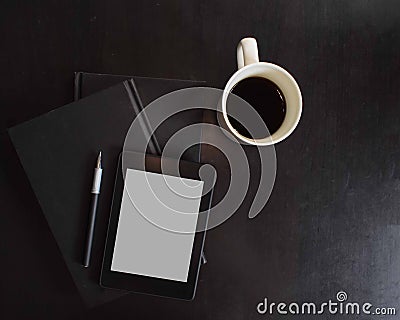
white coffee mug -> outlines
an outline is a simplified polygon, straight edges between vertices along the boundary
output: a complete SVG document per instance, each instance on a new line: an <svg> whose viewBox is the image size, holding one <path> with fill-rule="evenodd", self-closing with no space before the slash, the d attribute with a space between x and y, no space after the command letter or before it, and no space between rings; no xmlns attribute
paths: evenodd
<svg viewBox="0 0 400 320"><path fill-rule="evenodd" d="M230 78L225 87L222 98L221 104L224 121L231 132L235 136L242 142L253 145L262 146L272 145L281 141L288 137L294 130L299 122L302 111L302 96L298 85L293 77L286 70L279 66L271 63L263 62L259 62L257 42L255 38L243 38L240 42L237 48L237 58L238 70ZM227 110L227 103L228 97L235 85L245 79L251 77L260 77L265 78L275 83L279 88L284 96L286 104L286 112L284 120L278 130L271 135L267 137L259 139L251 139L240 134L232 125L228 117Z"/></svg>

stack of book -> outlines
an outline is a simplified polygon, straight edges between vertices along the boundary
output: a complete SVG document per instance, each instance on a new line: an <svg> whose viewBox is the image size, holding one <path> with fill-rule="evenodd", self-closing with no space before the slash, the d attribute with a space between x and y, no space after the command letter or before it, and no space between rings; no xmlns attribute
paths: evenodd
<svg viewBox="0 0 400 320"><path fill-rule="evenodd" d="M74 102L9 129L9 134L47 221L74 281L86 305L90 307L109 301L125 294L118 291L104 289L99 286L100 273L112 195L113 185L118 156L122 149L126 133L137 114L152 101L167 93L189 87L204 86L204 82L88 73L78 71L75 75L74 92ZM103 180L92 253L91 268L85 269L82 265L83 246L87 224L87 215L89 203L88 192L92 182L92 167L99 150L103 150ZM156 130L150 141L148 153L159 153L170 137L178 130L188 125L202 121L203 113L201 108L179 113L179 119L170 118ZM200 157L199 146L190 149L182 158L193 161L199 161Z"/></svg>

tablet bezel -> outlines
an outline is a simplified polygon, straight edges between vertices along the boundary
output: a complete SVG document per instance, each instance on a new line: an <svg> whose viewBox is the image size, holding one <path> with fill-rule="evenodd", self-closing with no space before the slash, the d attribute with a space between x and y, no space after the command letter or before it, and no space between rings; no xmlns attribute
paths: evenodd
<svg viewBox="0 0 400 320"><path fill-rule="evenodd" d="M114 188L114 192L108 228L106 245L105 247L100 281L100 285L104 287L126 290L132 292L169 297L186 300L193 300L195 293L206 231L202 231L196 232L191 256L187 282L178 281L114 271L111 270L111 266L117 231L124 185L123 172L122 168L123 166L130 169L143 170L145 166L145 171L156 173L178 176L172 173L177 160L163 158L163 172L161 172L161 157L147 154L145 155L134 152L124 153L124 165L122 166L122 153L119 158ZM213 180L216 177L206 177L207 182L199 177L199 169L203 164L181 160L179 160L179 177L204 181L204 188L210 191L201 198L199 212L205 212L198 217L197 226L197 230L201 229L206 230L203 226L207 223L208 217L208 213L211 204ZM199 224L202 224L202 228L199 228ZM143 160L145 160L145 165L143 165Z"/></svg>

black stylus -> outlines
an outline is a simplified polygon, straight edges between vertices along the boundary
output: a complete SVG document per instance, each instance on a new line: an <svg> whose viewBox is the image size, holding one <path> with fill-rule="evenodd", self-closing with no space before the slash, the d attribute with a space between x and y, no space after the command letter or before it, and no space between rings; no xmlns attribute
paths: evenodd
<svg viewBox="0 0 400 320"><path fill-rule="evenodd" d="M89 220L86 238L86 243L83 264L84 267L88 267L90 263L90 258L91 254L94 231L98 202L98 198L100 193L100 189L102 174L102 170L101 160L102 152L100 151L98 156L97 163L96 167L94 171L94 178L91 192L92 196L91 201L89 215Z"/></svg>

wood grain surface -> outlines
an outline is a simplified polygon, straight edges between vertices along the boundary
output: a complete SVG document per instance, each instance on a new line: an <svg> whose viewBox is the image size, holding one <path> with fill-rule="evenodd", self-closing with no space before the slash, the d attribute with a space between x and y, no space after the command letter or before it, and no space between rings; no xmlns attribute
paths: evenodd
<svg viewBox="0 0 400 320"><path fill-rule="evenodd" d="M344 290L351 301L370 302L375 306L396 307L400 313L400 227L400 126L400 2L387 0L319 1L226 1L99 0L39 1L3 0L0 4L1 51L0 120L0 319L285 319L282 315L258 315L256 305L265 297L274 302L309 301L320 302L335 298L337 291ZM208 264L202 268L196 298L192 303L139 295L128 295L94 309L85 309L28 183L6 131L8 127L39 115L73 100L73 72L80 71L203 80L221 89L236 67L235 49L239 39L250 35L258 38L260 59L281 65L292 73L300 85L304 100L304 112L298 128L290 138L276 146L278 163L277 180L268 204L256 219L247 219L248 198L237 213L223 225L209 232L206 242ZM349 319L347 315L336 315L334 319ZM298 316L293 319L308 319L308 316Z"/></svg>

